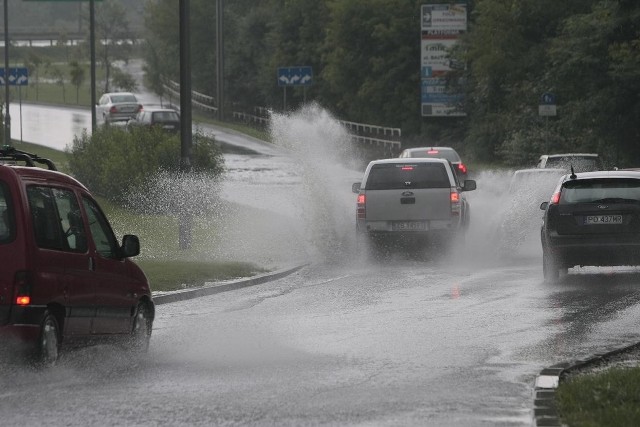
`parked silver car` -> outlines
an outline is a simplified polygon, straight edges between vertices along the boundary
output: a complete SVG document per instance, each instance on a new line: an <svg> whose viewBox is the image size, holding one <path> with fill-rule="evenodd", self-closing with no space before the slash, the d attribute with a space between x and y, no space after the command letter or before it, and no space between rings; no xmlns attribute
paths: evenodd
<svg viewBox="0 0 640 427"><path fill-rule="evenodd" d="M106 93L101 96L96 108L96 115L102 118L105 124L109 124L115 122L126 122L144 108L133 93L127 92L117 92L115 93Z"/></svg>

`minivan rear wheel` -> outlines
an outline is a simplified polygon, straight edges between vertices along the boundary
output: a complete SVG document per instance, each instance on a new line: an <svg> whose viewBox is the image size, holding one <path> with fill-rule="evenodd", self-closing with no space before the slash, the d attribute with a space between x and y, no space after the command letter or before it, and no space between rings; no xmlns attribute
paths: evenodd
<svg viewBox="0 0 640 427"><path fill-rule="evenodd" d="M60 332L58 322L55 316L46 310L41 325L39 339L36 347L35 360L36 365L42 367L50 367L55 365L59 357L60 347Z"/></svg>
<svg viewBox="0 0 640 427"><path fill-rule="evenodd" d="M151 312L147 304L141 302L138 306L132 331L131 344L132 350L139 353L146 353L148 350L151 334L152 326Z"/></svg>

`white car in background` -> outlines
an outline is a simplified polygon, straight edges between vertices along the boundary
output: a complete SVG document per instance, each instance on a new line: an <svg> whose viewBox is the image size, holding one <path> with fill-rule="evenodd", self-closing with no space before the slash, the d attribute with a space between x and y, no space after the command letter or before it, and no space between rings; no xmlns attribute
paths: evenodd
<svg viewBox="0 0 640 427"><path fill-rule="evenodd" d="M537 243L541 219L539 206L542 202L549 201L554 189L562 176L566 174L565 169L551 168L530 168L517 170L512 175L508 189L504 195L504 199L497 205L501 207L498 218L498 225L497 232L499 252L503 255L513 255L525 241L530 240Z"/></svg>
<svg viewBox="0 0 640 427"><path fill-rule="evenodd" d="M571 170L572 167L575 172L583 172L604 170L605 168L601 157L595 153L566 153L560 154L541 155L537 164L537 168L549 168L564 169L568 174Z"/></svg>

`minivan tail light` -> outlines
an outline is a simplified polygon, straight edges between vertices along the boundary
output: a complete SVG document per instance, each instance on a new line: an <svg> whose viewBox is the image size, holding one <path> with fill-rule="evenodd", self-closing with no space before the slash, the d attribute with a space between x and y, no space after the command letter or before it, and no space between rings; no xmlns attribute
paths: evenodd
<svg viewBox="0 0 640 427"><path fill-rule="evenodd" d="M17 296L16 299L16 304L19 305L25 306L30 304L30 296L26 296L26 295L24 296Z"/></svg>
<svg viewBox="0 0 640 427"><path fill-rule="evenodd" d="M24 271L20 271L16 273L14 281L14 293L15 297L13 301L18 305L24 306L30 304L31 302L32 287L28 272Z"/></svg>
<svg viewBox="0 0 640 427"><path fill-rule="evenodd" d="M366 219L366 198L365 194L359 194L357 197L357 203L356 218L359 219Z"/></svg>
<svg viewBox="0 0 640 427"><path fill-rule="evenodd" d="M557 192L553 194L550 201L550 204L555 205L559 204L560 197L561 193L559 192Z"/></svg>

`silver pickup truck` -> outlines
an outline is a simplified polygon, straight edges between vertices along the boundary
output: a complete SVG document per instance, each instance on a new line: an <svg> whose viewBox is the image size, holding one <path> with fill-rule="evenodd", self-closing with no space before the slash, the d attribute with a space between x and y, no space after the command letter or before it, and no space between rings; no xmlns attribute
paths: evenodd
<svg viewBox="0 0 640 427"><path fill-rule="evenodd" d="M426 241L440 239L450 242L463 235L469 223L469 204L462 193L476 189L476 181L466 179L463 186L459 183L450 162L446 159L434 158L397 158L373 161L368 164L362 182L353 183L352 192L357 193L356 222L356 229L359 241L365 239L370 242L378 243L393 240L400 244L417 240Z"/></svg>

